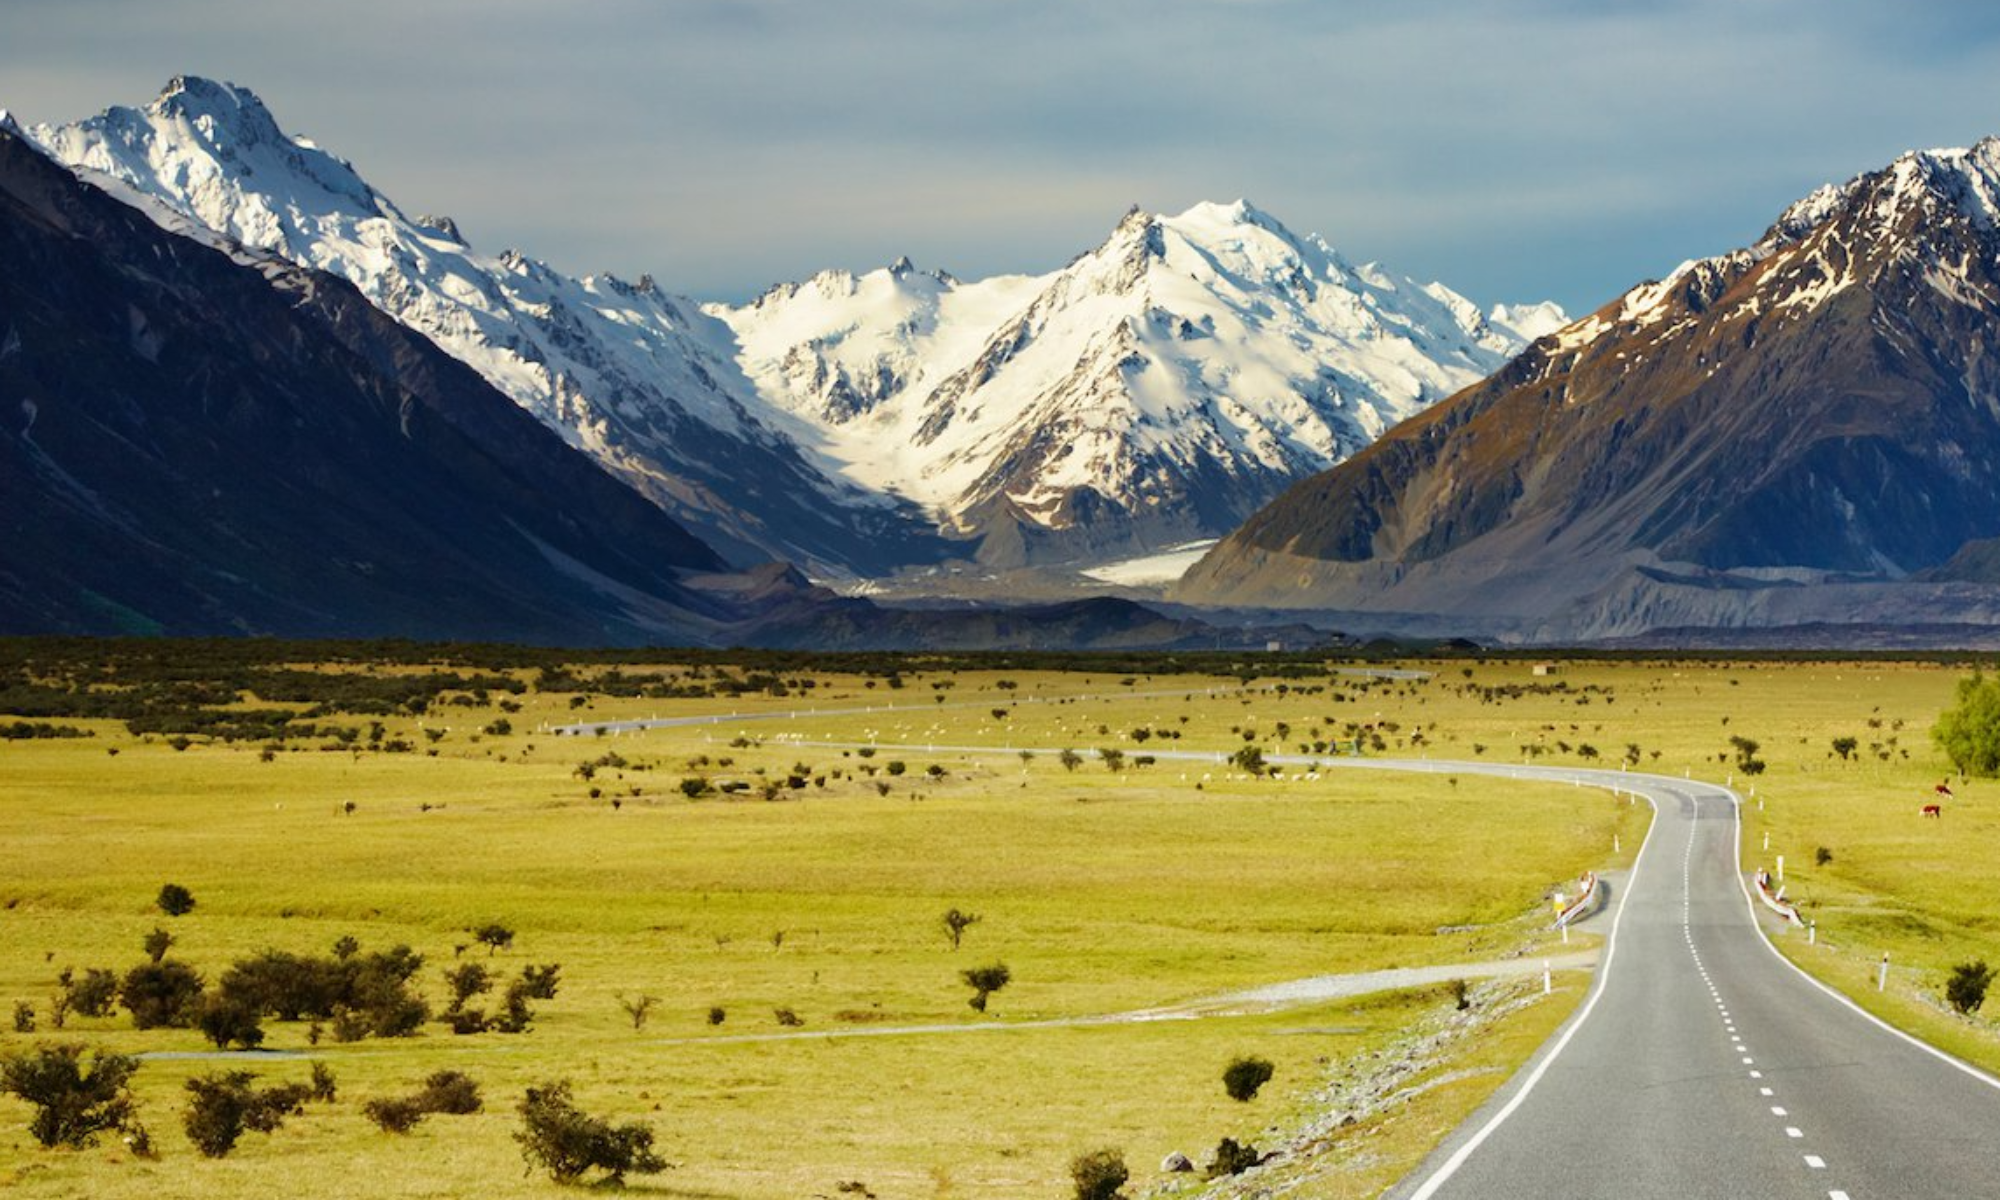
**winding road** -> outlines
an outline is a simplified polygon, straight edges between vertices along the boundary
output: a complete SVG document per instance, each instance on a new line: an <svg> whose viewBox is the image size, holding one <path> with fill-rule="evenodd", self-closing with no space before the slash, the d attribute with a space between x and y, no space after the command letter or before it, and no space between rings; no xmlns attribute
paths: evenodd
<svg viewBox="0 0 2000 1200"><path fill-rule="evenodd" d="M1563 772L1582 779L1611 780L1652 800L1659 814L1626 888L1612 908L1603 964L1586 1003L1523 1070L1390 1195L1402 1200L1574 1197L1740 1197L1845 1200L2000 1196L2000 1081L1887 1027L1788 964L1764 938L1738 868L1738 799L1717 785L1602 772Z"/></svg>

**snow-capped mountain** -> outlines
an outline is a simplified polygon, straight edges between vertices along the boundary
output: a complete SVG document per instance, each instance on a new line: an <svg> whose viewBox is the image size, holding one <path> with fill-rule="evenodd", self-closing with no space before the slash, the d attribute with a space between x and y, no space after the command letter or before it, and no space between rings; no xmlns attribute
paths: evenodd
<svg viewBox="0 0 2000 1200"><path fill-rule="evenodd" d="M287 136L260 100L244 88L194 77L178 77L145 109L116 107L76 125L35 127L30 134L58 160L157 198L239 243L347 278L385 312L425 335L717 547L743 562L778 556L833 573L880 570L926 556L932 540L915 508L827 475L736 371L730 333L688 300L668 294L645 278L634 284L609 275L574 280L512 249L491 257L474 250L446 217L410 218L345 162L301 138Z"/></svg>
<svg viewBox="0 0 2000 1200"><path fill-rule="evenodd" d="M1491 378L1396 428L1347 463L1294 488L1214 549L1183 578L1178 595L1194 603L1266 604L1437 615L1433 628L1485 629L1553 640L1641 635L1665 627L1993 622L2000 611L2000 435L2000 376L1991 354L2000 308L2000 138L1968 148L1917 152L1792 204L1752 246L1687 263L1536 344Z"/></svg>
<svg viewBox="0 0 2000 1200"><path fill-rule="evenodd" d="M739 307L701 306L643 280L566 276L517 251L477 252L449 218L407 215L341 159L285 132L255 95L234 85L180 76L144 109L116 107L84 122L29 132L53 157L120 195L150 197L237 243L344 277L384 311L436 343L738 563L778 556L823 577L871 576L960 556L995 565L1058 563L1080 567L1222 534L1289 484L1352 454L1393 423L1486 374L1563 317L1552 305L1497 308L1488 316L1452 291L1347 262L1317 238L1300 238L1249 205L1201 205L1175 218L1130 212L1105 243L1055 272L966 283L903 263L859 276L831 271Z"/></svg>
<svg viewBox="0 0 2000 1200"><path fill-rule="evenodd" d="M742 308L710 307L738 335L742 367L768 400L821 430L823 450L855 481L916 500L960 536L982 536L980 558L990 563L1088 562L1220 534L1294 481L1354 454L1392 424L1485 375L1565 318L1552 304L1498 310L1490 317L1441 284L1419 285L1374 266L1351 266L1318 238L1300 238L1257 208L1203 203L1174 218L1130 211L1102 245L1052 274L963 283L942 272L918 272L906 261L861 276L834 271L770 291Z"/></svg>

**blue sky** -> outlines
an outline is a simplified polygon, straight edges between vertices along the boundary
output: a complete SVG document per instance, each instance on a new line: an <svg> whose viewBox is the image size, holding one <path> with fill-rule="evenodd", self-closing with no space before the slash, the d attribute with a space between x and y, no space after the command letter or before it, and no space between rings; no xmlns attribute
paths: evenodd
<svg viewBox="0 0 2000 1200"><path fill-rule="evenodd" d="M408 211L450 214L480 248L518 247L567 271L647 272L697 297L738 298L825 267L869 268L901 255L966 276L1050 269L1101 240L1128 206L1175 212L1199 200L1247 198L1293 227L1404 274L1441 280L1483 303L1551 298L1580 313L1688 258L1749 243L1791 199L1920 147L1966 144L2000 130L2000 5L1932 0L1920 5L1862 0L1370 0L394 0L252 5L241 0L12 0L0 49L0 101L26 122L75 120L113 104L144 104L179 71L228 79L260 93L285 127L342 155Z"/></svg>

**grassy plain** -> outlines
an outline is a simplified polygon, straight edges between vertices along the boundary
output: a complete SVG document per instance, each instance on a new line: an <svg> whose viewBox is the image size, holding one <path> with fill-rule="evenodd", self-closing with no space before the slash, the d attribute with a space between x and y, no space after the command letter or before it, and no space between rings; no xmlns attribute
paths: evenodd
<svg viewBox="0 0 2000 1200"><path fill-rule="evenodd" d="M1068 1158L1101 1145L1122 1148L1143 1186L1169 1149L1201 1159L1222 1135L1263 1140L1305 1118L1311 1091L1453 1009L1440 989L1202 1020L1099 1024L1093 1019L1315 974L1491 958L1529 943L1548 888L1635 845L1644 815L1597 792L1466 778L1294 772L1281 781L1163 757L1166 751L1288 750L1361 722L1398 750L1453 696L1434 682L1324 676L1247 688L1228 678L905 672L904 684L825 674L787 696L649 700L535 691L380 719L396 754L294 741L266 756L258 743L132 737L118 721L76 720L93 738L0 742L0 1001L29 1001L45 1022L36 1034L0 1034L0 1052L63 1038L128 1052L200 1055L209 1048L191 1031L133 1031L122 1016L46 1028L46 999L62 966L129 968L148 929L168 926L177 956L214 978L236 957L264 948L323 953L347 933L371 950L405 942L425 954L424 989L439 1007L443 965L487 955L466 930L496 920L519 932L494 968L560 962L563 986L526 1033L309 1044L303 1025L267 1024L267 1050L309 1054L333 1067L344 1095L216 1163L195 1158L177 1130L183 1080L219 1066L208 1058L151 1058L136 1079L142 1109L166 1157L138 1162L110 1143L80 1154L35 1150L19 1102L0 1099L0 1187L20 1196L343 1195L545 1195L553 1185L521 1174L511 1107L527 1084L567 1076L587 1110L650 1121L676 1171L631 1186L664 1195L733 1197L910 1196L1064 1195ZM1518 1010L1468 1053L1488 1062L1342 1134L1351 1164L1323 1194L1375 1192L1481 1099L1576 1003L1580 979ZM376 1132L354 1101L404 1091L446 1066L485 1084L486 1113L431 1119L405 1140ZM567 720L729 712L797 714L607 737L557 738L546 728ZM1222 1095L1221 1067L1249 1052L1276 1062L1278 1078L1248 1106ZM999 960L1014 973L984 1019L969 1009L960 970ZM151 906L169 879L195 893L195 912L170 921ZM268 1080L304 1078L308 1061L266 1052L253 1060ZM953 905L982 915L953 952L938 920ZM696 775L749 790L689 799L679 783ZM620 999L658 998L644 1029L634 1030ZM1045 749L1024 760L1015 748L1069 746L1086 758L1072 771ZM1123 750L1126 769L1109 770L1098 749Z"/></svg>
<svg viewBox="0 0 2000 1200"><path fill-rule="evenodd" d="M1057 1025L1327 972L1482 959L1520 949L1548 887L1636 848L1645 814L1594 792L1435 775L1292 771L1279 781L1165 753L1292 750L1361 733L1369 754L1607 766L1734 781L1745 794L1745 868L1785 858L1789 891L1818 923L1820 945L1780 934L1785 952L1891 1019L1992 1068L2000 1065L1992 1024L1944 1009L1942 975L1954 962L2000 955L2000 787L1956 781L1942 821L1917 815L1946 769L1927 734L1961 669L1892 663L1568 662L1541 678L1524 663L1440 661L1422 681L1322 673L1296 680L979 671L880 678L822 674L786 695L664 700L530 691L510 701L383 719L413 753L288 748L263 761L256 743L170 745L92 720L93 739L0 743L0 1000L43 1001L60 966L130 966L147 929L168 923L183 957L213 977L235 956L264 947L321 952L342 934L423 951L430 996L470 926L499 919L520 932L495 967L560 961L564 986L526 1035L424 1036L311 1048L340 1077L345 1097L216 1163L194 1159L176 1129L181 1081L215 1063L153 1059L138 1075L142 1104L167 1157L136 1163L111 1146L77 1155L33 1150L18 1102L0 1099L0 1186L24 1196L343 1195L359 1177L375 1195L544 1195L553 1188L518 1172L511 1105L528 1083L569 1076L587 1109L651 1120L676 1171L632 1185L667 1196L849 1196L854 1182L882 1197L1063 1195L1068 1158L1105 1144L1123 1149L1143 1187L1168 1149L1201 1159L1223 1134L1264 1142L1310 1119L1321 1087L1389 1055L1452 1007L1436 990L1199 1021ZM1582 979L1517 1012L1430 1076L1420 1096L1333 1138L1306 1195L1375 1195L1486 1094L1574 1007ZM432 1119L406 1141L375 1132L351 1101L396 1091L447 1065L482 1079L488 1112ZM199 1037L75 1019L64 1035L132 1051L202 1051ZM557 723L736 712L738 719L613 737L555 738ZM1243 1052L1273 1059L1278 1076L1250 1106L1223 1097L1219 1070ZM1014 971L980 1030L957 972L994 960ZM197 911L169 923L150 902L169 878L196 893ZM937 920L952 905L982 914L953 953ZM695 775L747 790L689 800L678 785ZM644 1030L633 1030L619 997L660 998ZM307 1050L302 1027L271 1024L268 1046ZM1731 737L1755 740L1762 773L1747 775ZM304 1076L303 1060L263 1065L271 1079ZM1871 972L1890 954L1890 989L1874 993ZM57 1035L0 1035L0 1051ZM1048 748L1083 756L1069 771ZM479 732L504 714L512 733Z"/></svg>

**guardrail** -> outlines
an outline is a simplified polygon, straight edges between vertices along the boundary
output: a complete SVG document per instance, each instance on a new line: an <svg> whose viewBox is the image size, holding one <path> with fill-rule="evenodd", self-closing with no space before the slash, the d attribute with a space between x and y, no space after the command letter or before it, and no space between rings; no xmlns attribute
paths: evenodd
<svg viewBox="0 0 2000 1200"><path fill-rule="evenodd" d="M1594 909L1600 897L1600 881L1595 871L1588 871L1580 880L1581 887L1578 897L1558 914L1553 927L1565 927L1581 919Z"/></svg>
<svg viewBox="0 0 2000 1200"><path fill-rule="evenodd" d="M1759 899L1767 908L1785 918L1790 924L1802 926L1806 924L1795 906L1782 898L1783 887L1774 895L1769 888L1769 873L1760 868L1753 876L1755 891Z"/></svg>

